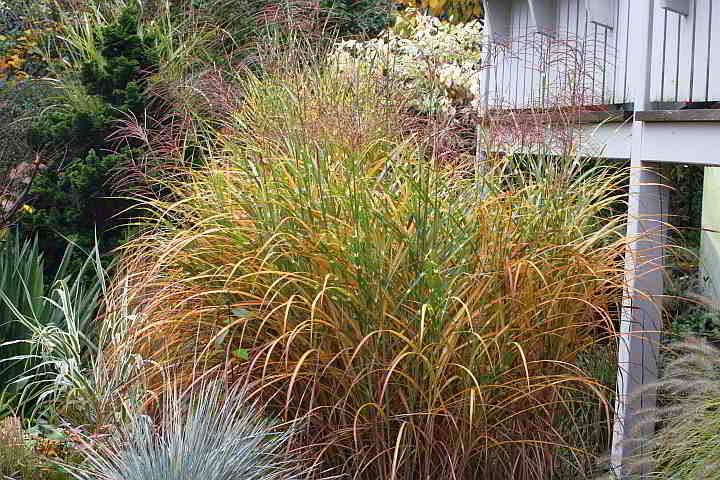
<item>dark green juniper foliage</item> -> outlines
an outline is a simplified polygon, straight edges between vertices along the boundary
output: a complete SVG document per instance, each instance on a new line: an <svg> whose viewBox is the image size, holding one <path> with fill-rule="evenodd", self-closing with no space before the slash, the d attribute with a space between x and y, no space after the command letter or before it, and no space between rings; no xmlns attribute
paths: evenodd
<svg viewBox="0 0 720 480"><path fill-rule="evenodd" d="M335 29L340 37L352 36L369 37L377 36L391 22L391 2L387 0L323 0L320 5L328 10Z"/></svg>
<svg viewBox="0 0 720 480"><path fill-rule="evenodd" d="M139 33L140 14L136 8L129 7L109 25L96 27L96 34L100 44L101 58L81 66L80 79L85 90L92 98L81 106L71 106L63 110L55 110L43 116L30 128L29 141L36 150L56 153L56 160L36 178L31 194L34 211L25 215L21 220L24 230L37 235L47 260L47 269L55 268L61 259L65 243L61 237L66 237L87 248L93 246L96 227L100 244L105 251L117 246L124 234L118 227L127 219L117 216L131 205L127 202L110 197L117 196L110 181L116 167L120 166L139 153L138 146L129 141L120 146L107 139L117 127L116 121L131 115L141 118L149 102L145 90L147 77L153 73L157 64L154 36L148 32Z"/></svg>

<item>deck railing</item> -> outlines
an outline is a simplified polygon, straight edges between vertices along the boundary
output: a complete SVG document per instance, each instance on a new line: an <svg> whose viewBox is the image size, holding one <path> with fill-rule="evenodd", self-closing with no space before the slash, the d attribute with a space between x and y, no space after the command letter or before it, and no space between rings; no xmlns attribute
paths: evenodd
<svg viewBox="0 0 720 480"><path fill-rule="evenodd" d="M714 5L715 0L690 0L683 2L660 2L655 11L653 28L657 34L652 59L651 100L657 102L709 102L720 99L720 5Z"/></svg>
<svg viewBox="0 0 720 480"><path fill-rule="evenodd" d="M628 104L633 102L633 76L645 74L636 70L630 33L639 23L649 21L631 0L488 0L488 8L491 36L488 52L488 108L493 109L527 109ZM651 63L650 100L661 108L676 107L687 103L720 101L720 4L715 0L656 0L652 19L655 35Z"/></svg>

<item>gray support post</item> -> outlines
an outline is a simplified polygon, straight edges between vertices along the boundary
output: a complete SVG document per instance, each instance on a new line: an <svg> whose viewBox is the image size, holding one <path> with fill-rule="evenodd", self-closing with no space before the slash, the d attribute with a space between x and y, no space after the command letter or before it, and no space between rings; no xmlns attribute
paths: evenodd
<svg viewBox="0 0 720 480"><path fill-rule="evenodd" d="M663 292L663 247L665 240L668 200L668 189L663 186L663 179L651 163L633 161L629 202L628 235L631 242L626 258L626 289L622 312L618 354L617 393L611 462L614 471L621 479L628 475L641 475L649 472L652 466L647 460L633 460L633 456L642 455L645 438L653 432L654 424L644 422L639 412L655 408L655 391L645 385L657 381L657 363L658 347L662 328L661 299Z"/></svg>
<svg viewBox="0 0 720 480"><path fill-rule="evenodd" d="M657 380L657 358L659 334L662 324L660 297L663 293L663 250L667 212L667 191L660 176L644 158L644 121L634 120L632 130L631 175L628 218L628 236L631 241L626 257L626 290L623 302L618 354L617 394L610 464L614 472L622 478L630 474L642 476L651 469L651 463L640 463L637 471L630 471L633 455L642 454L642 438L651 432L652 426L639 423L638 412L643 409L654 408L656 392L645 389L643 385ZM634 47L633 63L636 67L632 82L635 112L647 110L650 104L650 81L652 53L654 0L632 0L632 18L637 20L633 27L631 43ZM632 442L634 436L640 443Z"/></svg>

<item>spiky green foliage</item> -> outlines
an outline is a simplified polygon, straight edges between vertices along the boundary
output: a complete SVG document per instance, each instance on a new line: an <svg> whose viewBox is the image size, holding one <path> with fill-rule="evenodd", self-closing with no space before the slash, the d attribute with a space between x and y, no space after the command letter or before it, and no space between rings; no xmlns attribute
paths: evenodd
<svg viewBox="0 0 720 480"><path fill-rule="evenodd" d="M2 349L13 356L3 361L16 363L16 375L8 378L15 390L20 392L20 405L33 407L26 409L32 418L43 417L52 421L70 423L92 433L99 432L109 425L121 423L129 410L146 401L146 377L154 374L154 368L133 352L132 334L136 319L124 295L117 298L119 303L105 304L106 273L101 262L97 247L86 258L83 268L72 277L60 277L53 282L52 290L41 297L33 296L35 291L42 291L42 265L36 265L34 270L40 278L32 278L31 289L20 287L19 302L9 296L14 292L0 290L0 299L6 306L7 323L22 332L22 338L2 343ZM100 315L104 310L112 310L112 316ZM85 281L89 277L94 278L94 282L88 285ZM93 270L92 276L85 274L85 270ZM23 308L31 302L32 308ZM31 252L38 250L35 245Z"/></svg>
<svg viewBox="0 0 720 480"><path fill-rule="evenodd" d="M247 390L238 386L229 386L221 380L210 381L205 378L186 391L178 391L169 381L155 419L142 410L134 410L129 417L109 438L89 441L89 445L83 452L86 460L82 466L73 469L77 479L170 480L202 479L209 480L241 479L246 480L287 480L309 478L312 470L301 464L299 455L288 450L293 430L279 428L277 424L262 417L247 397Z"/></svg>
<svg viewBox="0 0 720 480"><path fill-rule="evenodd" d="M95 348L94 339L94 320L99 308L99 298L104 285L104 278L95 276L95 282L87 282L85 272L92 268L93 258L87 259L75 273L68 272L74 245L68 245L54 278L50 280L51 289L46 286L43 266L44 259L36 241L22 240L18 231L14 231L0 242L0 323L2 335L0 349L2 356L2 388L25 393L26 401L33 405L38 393L28 381L32 377L48 382L56 380L47 376L48 372L39 352L35 347L40 343L52 344L52 332L69 328L76 330L78 337L74 347L77 358L85 355L89 349ZM57 305L71 303L66 312Z"/></svg>

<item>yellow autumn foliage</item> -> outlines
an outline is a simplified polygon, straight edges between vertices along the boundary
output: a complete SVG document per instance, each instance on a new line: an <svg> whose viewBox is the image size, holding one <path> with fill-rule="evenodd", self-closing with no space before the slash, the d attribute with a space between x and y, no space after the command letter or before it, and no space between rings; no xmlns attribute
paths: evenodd
<svg viewBox="0 0 720 480"><path fill-rule="evenodd" d="M434 16L447 18L450 22L461 23L482 17L484 13L483 9L482 0L396 0L396 3L404 5L411 8L427 9L428 13Z"/></svg>
<svg viewBox="0 0 720 480"><path fill-rule="evenodd" d="M20 31L3 32L0 36L0 82L17 80L21 81L40 74L44 60L36 48L42 36L54 32L56 25L48 20L41 22L33 22L30 28Z"/></svg>

